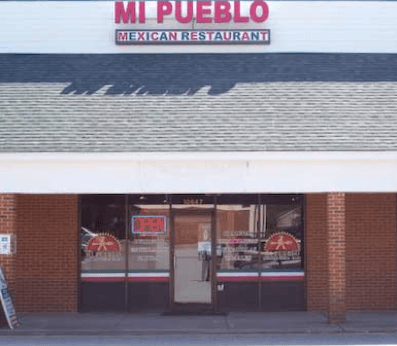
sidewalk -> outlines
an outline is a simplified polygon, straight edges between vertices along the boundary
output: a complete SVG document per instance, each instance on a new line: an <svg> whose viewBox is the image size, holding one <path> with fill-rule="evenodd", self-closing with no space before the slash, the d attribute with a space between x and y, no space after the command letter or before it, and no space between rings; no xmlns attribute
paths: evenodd
<svg viewBox="0 0 397 346"><path fill-rule="evenodd" d="M223 316L163 316L159 313L124 314L120 313L87 313L65 314L29 314L20 318L21 327L12 330L5 326L0 329L0 335L101 335L105 336L154 335L186 335L247 334L306 334L310 333L333 334L354 333L358 334L367 333L397 333L397 312L347 313L347 321L343 324L328 324L326 315L312 312L273 312L241 313L233 312Z"/></svg>

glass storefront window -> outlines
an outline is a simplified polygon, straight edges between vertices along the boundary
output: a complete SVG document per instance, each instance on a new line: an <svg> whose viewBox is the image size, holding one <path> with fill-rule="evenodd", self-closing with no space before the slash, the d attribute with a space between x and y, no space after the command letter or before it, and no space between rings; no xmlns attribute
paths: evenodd
<svg viewBox="0 0 397 346"><path fill-rule="evenodd" d="M132 205L130 209L131 223L131 227L129 239L129 257L128 261L129 277L133 273L143 272L149 277L152 272L154 277L154 273L169 272L169 215L169 205Z"/></svg>
<svg viewBox="0 0 397 346"><path fill-rule="evenodd" d="M291 205L266 205L266 227L263 231L261 238L262 269L266 270L273 269L284 270L293 269L299 269L303 268L303 253L302 249L303 231L302 210L301 206Z"/></svg>
<svg viewBox="0 0 397 346"><path fill-rule="evenodd" d="M222 259L220 262L219 270L236 271L247 271L257 270L258 256L258 215L259 208L255 205L218 205L217 210L218 249L222 254Z"/></svg>
<svg viewBox="0 0 397 346"><path fill-rule="evenodd" d="M125 228L124 224L125 216L124 206L121 201L110 200L102 200L101 203L82 203L80 237L81 235L81 266L82 272L89 272L92 274L96 271L97 277L104 277L112 273L116 276L120 276L122 280L125 267ZM88 274L85 278L91 278Z"/></svg>
<svg viewBox="0 0 397 346"><path fill-rule="evenodd" d="M298 269L303 268L302 244L303 232L302 209L300 205L221 205L217 206L218 247L222 254L219 269L225 271L253 271L275 269Z"/></svg>
<svg viewBox="0 0 397 346"><path fill-rule="evenodd" d="M301 289L304 277L303 248L304 231L302 199L294 196L249 194L243 195L203 195L86 195L81 197L81 275L83 300L87 306L117 307L131 310L162 307L169 303L202 303L209 304L217 299L220 305L246 308L267 307L271 305L271 292L277 281L278 289ZM212 251L212 241L216 237L216 263Z"/></svg>

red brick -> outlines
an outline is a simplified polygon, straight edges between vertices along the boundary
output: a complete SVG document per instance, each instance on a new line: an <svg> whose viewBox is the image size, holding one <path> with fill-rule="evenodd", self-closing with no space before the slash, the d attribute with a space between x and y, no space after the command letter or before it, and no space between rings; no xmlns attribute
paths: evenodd
<svg viewBox="0 0 397 346"><path fill-rule="evenodd" d="M0 205L8 207L7 215L11 218L8 231L13 233L17 242L17 253L10 258L13 271L7 266L7 274L17 311L28 312L56 312L77 311L78 269L78 217L77 195L59 195L0 195ZM0 227L3 227L0 217ZM5 204L5 196L8 198Z"/></svg>
<svg viewBox="0 0 397 346"><path fill-rule="evenodd" d="M396 292L397 284L396 271L397 254L396 237L396 194L372 194L368 193L356 194L349 193L345 195L345 271L346 283L345 304L346 310L396 310ZM330 283L328 277L328 271L335 277L334 286L344 279L340 277L341 271L336 267L332 266L328 269L328 260L336 260L343 244L337 239L333 239L332 243L336 250L333 255L329 253L325 245L327 241L327 194L307 194L306 199L305 222L305 241L307 304L307 310L327 311L329 307L329 300L328 295ZM338 229L338 220L334 223Z"/></svg>
<svg viewBox="0 0 397 346"><path fill-rule="evenodd" d="M327 234L327 215L326 194L306 194L305 221L305 246L306 292L306 300L307 310L312 311L328 311L328 277L327 273L328 269Z"/></svg>
<svg viewBox="0 0 397 346"><path fill-rule="evenodd" d="M347 309L352 310L396 310L396 257L397 253L396 246L396 194L347 194L346 199L346 253Z"/></svg>

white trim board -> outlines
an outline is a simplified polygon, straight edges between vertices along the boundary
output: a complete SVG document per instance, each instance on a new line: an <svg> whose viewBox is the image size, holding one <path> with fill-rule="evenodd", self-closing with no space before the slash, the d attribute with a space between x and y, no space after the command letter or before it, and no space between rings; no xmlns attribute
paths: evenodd
<svg viewBox="0 0 397 346"><path fill-rule="evenodd" d="M397 192L397 152L306 152L240 153L170 153L102 154L98 153L4 154L0 154L0 193L259 193L301 193L338 191L349 192Z"/></svg>

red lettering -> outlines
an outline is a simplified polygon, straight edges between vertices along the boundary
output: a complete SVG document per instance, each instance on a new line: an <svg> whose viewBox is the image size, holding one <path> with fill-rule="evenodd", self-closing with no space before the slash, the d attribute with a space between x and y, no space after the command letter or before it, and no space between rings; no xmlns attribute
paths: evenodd
<svg viewBox="0 0 397 346"><path fill-rule="evenodd" d="M226 40L231 40L231 35L233 34L229 31L230 32L223 32L223 39Z"/></svg>
<svg viewBox="0 0 397 346"><path fill-rule="evenodd" d="M249 37L248 32L243 32L242 37L241 39L244 40L249 40Z"/></svg>
<svg viewBox="0 0 397 346"><path fill-rule="evenodd" d="M193 10L194 2L196 5L196 11L197 23L229 23L232 19L231 5L230 1L219 0L214 2L205 0L195 2L189 1L175 1L175 20L181 23L190 23L193 19ZM125 6L123 1L115 1L115 23L136 23L137 16L139 23L146 23L145 6L145 1L140 0L138 5L139 13L136 12L136 1L128 1ZM234 3L234 12L233 21L236 23L248 23L250 19L254 22L259 23L265 22L269 16L269 8L266 2L262 0L256 0L251 3L249 11L250 16L241 16L241 2L237 0L232 2ZM157 23L163 23L164 16L171 15L173 11L173 6L171 1L157 1ZM182 2L186 5L186 11L182 11ZM214 13L212 13L212 3L214 6Z"/></svg>
<svg viewBox="0 0 397 346"><path fill-rule="evenodd" d="M175 17L178 22L183 23L188 23L192 21L193 17L193 2L191 1L186 1L187 9L187 13L185 17L182 16L182 2L180 1L176 1L176 8Z"/></svg>
<svg viewBox="0 0 397 346"><path fill-rule="evenodd" d="M231 15L230 11L231 7L230 3L227 1L215 1L215 23L229 23L231 19Z"/></svg>
<svg viewBox="0 0 397 346"><path fill-rule="evenodd" d="M197 1L197 23L212 23L212 18L205 17L205 15L210 14L211 14L211 8L207 8L212 5L210 1Z"/></svg>
<svg viewBox="0 0 397 346"><path fill-rule="evenodd" d="M177 32L169 32L169 39L172 40L177 40Z"/></svg>
<svg viewBox="0 0 397 346"><path fill-rule="evenodd" d="M159 23L163 23L164 15L168 15L172 13L172 4L168 1L158 1L157 4L157 22Z"/></svg>
<svg viewBox="0 0 397 346"><path fill-rule="evenodd" d="M191 40L193 41L197 41L197 32L196 31L192 31L191 34Z"/></svg>
<svg viewBox="0 0 397 346"><path fill-rule="evenodd" d="M234 22L239 23L245 23L249 22L249 18L247 17L243 17L241 16L240 7L240 1L235 1L234 4Z"/></svg>
<svg viewBox="0 0 397 346"><path fill-rule="evenodd" d="M212 39L212 37L214 33L215 32L207 31L207 34L209 37L210 42Z"/></svg>
<svg viewBox="0 0 397 346"><path fill-rule="evenodd" d="M151 34L151 38L152 40L157 41L158 39L158 32L152 32Z"/></svg>
<svg viewBox="0 0 397 346"><path fill-rule="evenodd" d="M140 1L139 4L139 23L145 23L145 1Z"/></svg>
<svg viewBox="0 0 397 346"><path fill-rule="evenodd" d="M126 33L128 32L118 32L118 41L127 41L128 34Z"/></svg>
<svg viewBox="0 0 397 346"><path fill-rule="evenodd" d="M138 32L138 41L143 40L145 40L144 34L146 33L144 32Z"/></svg>
<svg viewBox="0 0 397 346"><path fill-rule="evenodd" d="M268 32L266 31L261 31L260 34L262 35L262 39L264 40L268 40Z"/></svg>
<svg viewBox="0 0 397 346"><path fill-rule="evenodd" d="M269 10L268 6L265 2L260 0L256 0L251 4L250 9L250 13L251 19L255 22L259 23L264 22L266 21L269 15ZM257 14L258 7L262 9L261 10L262 13L259 17Z"/></svg>
<svg viewBox="0 0 397 346"><path fill-rule="evenodd" d="M124 23L135 23L136 18L135 17L135 2L129 2L127 3L127 7L125 10L123 2L115 2L115 23L120 23L122 19L123 24Z"/></svg>

